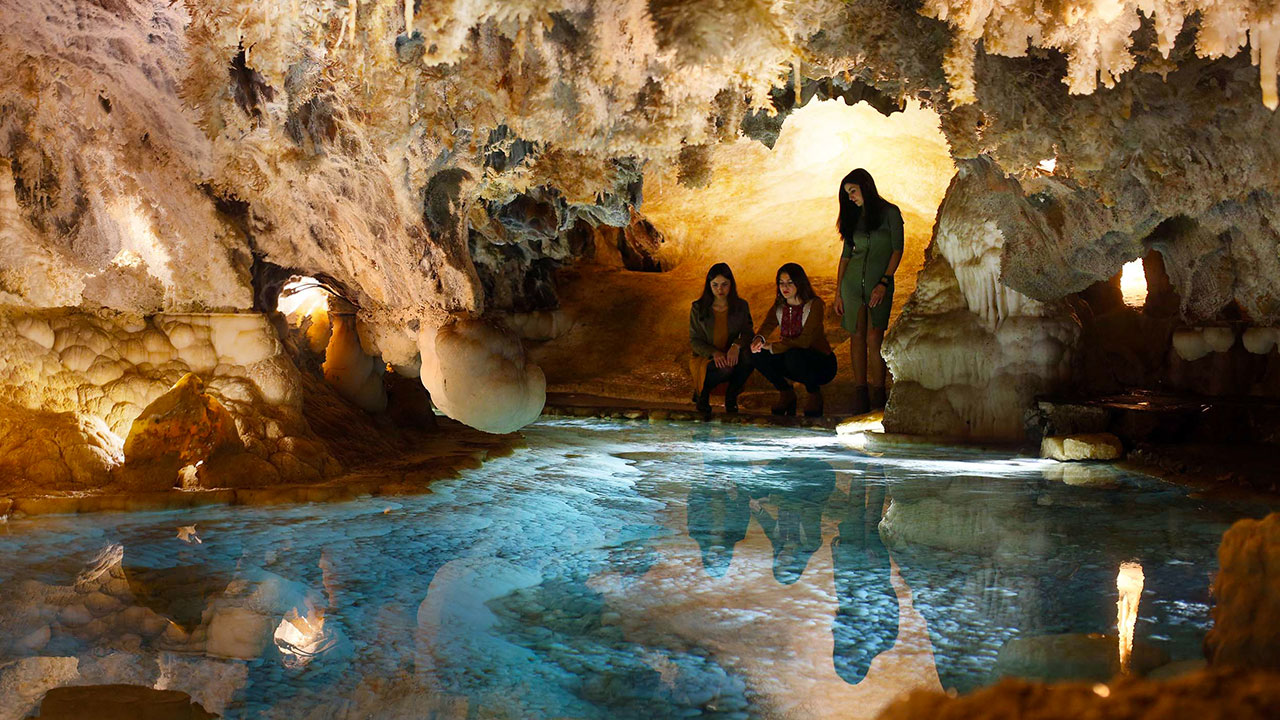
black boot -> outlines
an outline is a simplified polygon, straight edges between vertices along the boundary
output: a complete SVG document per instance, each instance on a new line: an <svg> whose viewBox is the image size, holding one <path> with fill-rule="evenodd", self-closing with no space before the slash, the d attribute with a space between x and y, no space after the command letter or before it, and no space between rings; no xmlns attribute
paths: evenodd
<svg viewBox="0 0 1280 720"><path fill-rule="evenodd" d="M700 414L706 416L711 416L712 410L709 400L709 389L704 389L703 392L696 396L695 401L695 410Z"/></svg>
<svg viewBox="0 0 1280 720"><path fill-rule="evenodd" d="M724 405L726 414L735 414L739 412L738 403L738 396L742 387L731 387L726 390Z"/></svg>
<svg viewBox="0 0 1280 720"><path fill-rule="evenodd" d="M870 412L870 403L868 389L867 385L859 385L854 387L854 395L852 413L854 415L861 415Z"/></svg>
<svg viewBox="0 0 1280 720"><path fill-rule="evenodd" d="M869 393L869 402L871 410L881 410L885 408L887 400L886 391L885 387L881 386L870 386Z"/></svg>
<svg viewBox="0 0 1280 720"><path fill-rule="evenodd" d="M823 415L824 403L820 388L807 392L807 396L804 411L805 417L820 417Z"/></svg>
<svg viewBox="0 0 1280 720"><path fill-rule="evenodd" d="M782 416L794 416L797 404L797 396L793 389L789 387L785 389L780 389L779 401L771 409L771 414Z"/></svg>

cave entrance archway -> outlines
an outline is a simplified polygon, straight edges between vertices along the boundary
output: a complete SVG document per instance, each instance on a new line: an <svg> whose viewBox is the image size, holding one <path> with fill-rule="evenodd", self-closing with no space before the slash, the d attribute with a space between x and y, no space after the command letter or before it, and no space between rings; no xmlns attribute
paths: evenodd
<svg viewBox="0 0 1280 720"><path fill-rule="evenodd" d="M747 138L700 149L699 154L710 162L691 175L704 184L697 188L680 183L680 166L652 169L645 174L642 212L666 237L662 258L675 268L662 274L622 272L616 269L577 268L567 271L561 294L562 307L573 317L574 329L556 342L530 348L533 356L547 374L549 390L653 400L688 400L688 318L690 302L700 294L707 267L724 260L734 269L741 295L751 303L757 324L774 297L774 273L783 262L801 262L819 294L829 300L834 296L836 271L842 245L835 230L838 182L852 169L863 166L872 173L882 194L901 208L906 222L905 255L896 277L895 314L913 293L939 205L956 170L937 114L915 102L887 118L863 101L852 106L838 100L811 102L787 116L773 149ZM828 399L829 412L841 413L851 393L848 339L836 318L827 318L828 335L835 346L840 369Z"/></svg>
<svg viewBox="0 0 1280 720"><path fill-rule="evenodd" d="M789 115L772 150L746 137L711 149L709 182L693 189L678 182L678 168L646 173L644 213L667 236L668 252L678 258L687 274L698 275L713 262L729 261L742 285L765 285L764 292L746 294L767 303L775 269L787 260L802 263L824 297L833 293L836 267L842 246L834 229L837 212L836 193L840 179L857 166L869 170L883 196L903 209L907 247L898 275L895 305L900 307L913 291L937 209L956 170L937 113L911 100L903 111L885 116L863 101L851 106L840 100L813 101Z"/></svg>

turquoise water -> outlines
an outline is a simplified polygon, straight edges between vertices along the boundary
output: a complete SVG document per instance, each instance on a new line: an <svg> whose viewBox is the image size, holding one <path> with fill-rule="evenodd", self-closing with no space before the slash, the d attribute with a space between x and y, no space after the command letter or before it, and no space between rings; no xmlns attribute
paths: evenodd
<svg viewBox="0 0 1280 720"><path fill-rule="evenodd" d="M871 717L893 696L915 687L969 690L1036 664L997 658L1010 640L1117 631L1117 574L1122 562L1141 565L1143 580L1134 633L1147 665L1197 658L1210 618L1209 589L1219 537L1235 518L1265 515L1266 507L1192 499L1181 489L1104 467L1088 479L1105 487L1065 485L1054 462L944 448L859 452L827 433L757 427L555 420L525 429L529 447L412 498L369 498L347 503L13 519L0 529L0 664L36 657L76 659L64 682L126 682L185 690L211 710L234 718Z"/></svg>

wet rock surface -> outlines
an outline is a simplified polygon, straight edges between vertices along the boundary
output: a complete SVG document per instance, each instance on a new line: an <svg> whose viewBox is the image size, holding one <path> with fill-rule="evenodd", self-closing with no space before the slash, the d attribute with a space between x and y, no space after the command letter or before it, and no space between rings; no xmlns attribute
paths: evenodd
<svg viewBox="0 0 1280 720"><path fill-rule="evenodd" d="M170 690L159 690L148 687L115 684L51 689L43 698L36 718L43 720L71 720L91 716L105 720L211 720L217 716L206 711L186 693Z"/></svg>
<svg viewBox="0 0 1280 720"><path fill-rule="evenodd" d="M1055 436L1046 436L1042 442L1040 453L1042 457L1063 461L1098 460L1116 460L1123 456L1124 448L1119 438L1109 433L1086 434Z"/></svg>

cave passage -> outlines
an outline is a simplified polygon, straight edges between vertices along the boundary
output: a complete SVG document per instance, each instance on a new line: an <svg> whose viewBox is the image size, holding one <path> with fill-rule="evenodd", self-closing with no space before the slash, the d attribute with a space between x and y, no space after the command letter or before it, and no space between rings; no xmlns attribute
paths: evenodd
<svg viewBox="0 0 1280 720"><path fill-rule="evenodd" d="M433 486L431 495L272 507L209 507L159 512L13 519L0 537L5 612L30 615L39 651L6 644L0 662L70 661L81 682L122 682L188 691L205 709L229 717L677 717L691 715L873 718L894 696L913 688L976 689L1004 675L1108 679L1122 656L1135 673L1198 657L1210 619L1208 590L1219 536L1236 518L1264 513L1252 505L1188 498L1185 490L1108 466L1073 466L982 451L928 448L865 455L827 434L782 428L622 424L599 420L544 420L525 429L529 448Z"/></svg>

